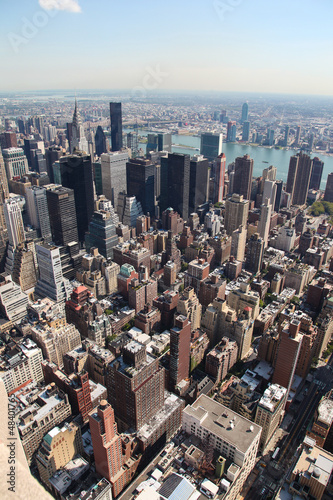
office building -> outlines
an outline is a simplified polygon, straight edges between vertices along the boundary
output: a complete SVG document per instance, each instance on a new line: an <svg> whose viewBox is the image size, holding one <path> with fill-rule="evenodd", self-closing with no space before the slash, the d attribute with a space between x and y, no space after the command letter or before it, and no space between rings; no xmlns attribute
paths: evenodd
<svg viewBox="0 0 333 500"><path fill-rule="evenodd" d="M268 244L268 240L270 228L271 218L272 206L270 202L270 199L266 198L264 202L261 206L260 219L258 225L258 232L261 238L263 239L264 243L264 248L266 248Z"/></svg>
<svg viewBox="0 0 333 500"><path fill-rule="evenodd" d="M25 194L27 210L30 222L33 228L39 229L41 237L46 241L51 241L51 231L49 214L47 200L46 189L42 187L37 186L33 186L26 189L26 194Z"/></svg>
<svg viewBox="0 0 333 500"><path fill-rule="evenodd" d="M249 108L248 103L244 103L242 106L241 123L243 123L247 121L248 120L248 116Z"/></svg>
<svg viewBox="0 0 333 500"><path fill-rule="evenodd" d="M160 367L158 359L152 356L146 352L146 346L134 341L130 341L123 349L122 355L110 363L107 368L107 381L108 399L114 409L118 424L122 430L129 428L137 430L150 420L164 404L164 369Z"/></svg>
<svg viewBox="0 0 333 500"><path fill-rule="evenodd" d="M171 153L172 151L172 135L168 133L161 133L157 134L148 134L147 139L148 140L146 148L146 152L147 154L153 151L154 152L163 151Z"/></svg>
<svg viewBox="0 0 333 500"><path fill-rule="evenodd" d="M103 256L107 259L113 259L113 249L118 243L118 237L116 233L116 227L112 219L110 212L100 210L94 212L89 225L89 229L86 234L85 241L87 251L89 252L91 248L96 247Z"/></svg>
<svg viewBox="0 0 333 500"><path fill-rule="evenodd" d="M234 231L233 231L232 235L231 246L231 256L233 256L237 261L242 262L244 259L245 255L245 251L247 231L245 226L239 226L239 228Z"/></svg>
<svg viewBox="0 0 333 500"><path fill-rule="evenodd" d="M101 155L101 162L102 184L103 193L111 202L116 211L117 210L118 204L118 196L120 192L126 192L126 164L128 161L128 152L116 152L105 153Z"/></svg>
<svg viewBox="0 0 333 500"><path fill-rule="evenodd" d="M248 242L248 247L246 257L245 268L254 274L257 274L261 269L262 260L264 251L265 243L258 233L254 233L250 238Z"/></svg>
<svg viewBox="0 0 333 500"><path fill-rule="evenodd" d="M103 153L107 153L108 150L107 145L107 140L104 132L102 127L98 126L96 130L95 137L95 149L96 155L100 157Z"/></svg>
<svg viewBox="0 0 333 500"><path fill-rule="evenodd" d="M46 193L52 237L52 239L56 245L65 246L72 242L77 242L78 240L77 217L76 219L74 192L73 190L62 186L55 186L57 187L48 189Z"/></svg>
<svg viewBox="0 0 333 500"><path fill-rule="evenodd" d="M10 148L2 150L2 155L4 160L7 177L8 181L14 177L22 177L29 171L27 158L25 155L23 149L19 148Z"/></svg>
<svg viewBox="0 0 333 500"><path fill-rule="evenodd" d="M296 133L295 142L295 146L299 146L300 144L301 128L301 126L297 126Z"/></svg>
<svg viewBox="0 0 333 500"><path fill-rule="evenodd" d="M299 157L298 155L295 155L290 158L286 188L286 192L291 194L291 200L293 197L294 189L296 176L298 167Z"/></svg>
<svg viewBox="0 0 333 500"><path fill-rule="evenodd" d="M18 244L23 243L25 239L25 235L21 208L19 202L19 198L11 198L6 201L3 207L4 211L5 220L8 233L8 239L9 245L14 250Z"/></svg>
<svg viewBox="0 0 333 500"><path fill-rule="evenodd" d="M249 155L245 155L242 157L238 157L235 161L235 165L233 185L233 192L243 196L247 200L251 200L251 190L253 170L253 159L251 159Z"/></svg>
<svg viewBox="0 0 333 500"><path fill-rule="evenodd" d="M37 276L35 263L34 246L33 242L29 242L31 243L19 244L16 248L14 254L12 273L12 278L15 283L19 285L22 291L30 294L33 290L36 284L37 280Z"/></svg>
<svg viewBox="0 0 333 500"><path fill-rule="evenodd" d="M228 235L230 235L241 226L247 228L247 222L249 207L249 203L248 199L244 199L242 195L234 193L232 196L227 198L225 204L225 218L224 216L225 229Z"/></svg>
<svg viewBox="0 0 333 500"><path fill-rule="evenodd" d="M182 429L189 435L196 435L225 458L230 460L231 464L226 471L229 485L228 494L228 499L235 500L237 496L255 465L261 434L261 427L205 395L201 395L191 406L187 406L183 412L183 418Z"/></svg>
<svg viewBox="0 0 333 500"><path fill-rule="evenodd" d="M263 203L265 202L266 198L269 200L269 204L270 204L272 208L272 213L274 210L275 205L277 188L276 181L266 179L264 182L264 186L262 196Z"/></svg>
<svg viewBox="0 0 333 500"><path fill-rule="evenodd" d="M273 210L277 213L279 213L282 203L283 180L278 180L276 181L275 182L276 191L275 198L275 204L273 208Z"/></svg>
<svg viewBox="0 0 333 500"><path fill-rule="evenodd" d="M209 159L207 160L212 161L222 154L222 150L223 136L221 133L201 133L201 140L200 153L203 157Z"/></svg>
<svg viewBox="0 0 333 500"><path fill-rule="evenodd" d="M43 246L38 244L35 246L39 271L39 278L35 290L36 294L42 297L48 297L57 302L65 302L69 297L69 282L63 277L61 263L59 248L49 245L45 245Z"/></svg>
<svg viewBox="0 0 333 500"><path fill-rule="evenodd" d="M301 349L303 337L300 331L300 323L297 319L293 319L290 324L286 324L279 334L278 344L275 361L275 367L272 382L274 384L278 384L284 387L289 391L292 383Z"/></svg>
<svg viewBox="0 0 333 500"><path fill-rule="evenodd" d="M175 389L179 383L189 377L190 359L191 333L191 324L185 316L179 315L175 317L174 327L170 329L170 384L173 389Z"/></svg>
<svg viewBox="0 0 333 500"><path fill-rule="evenodd" d="M287 394L287 389L277 384L270 384L259 401L256 412L255 423L262 427L262 430L260 442L260 449L264 450L276 430L281 424L284 414L284 410Z"/></svg>
<svg viewBox="0 0 333 500"><path fill-rule="evenodd" d="M202 155L195 155L191 158L190 165L190 172L189 195L189 214L195 212L199 206L204 204L208 199L209 173L208 166L208 160Z"/></svg>
<svg viewBox="0 0 333 500"><path fill-rule="evenodd" d="M71 416L71 408L68 400L68 396L56 387L54 383L45 388L34 398L34 402L18 414L18 430L29 465L33 455L38 449L45 434Z"/></svg>
<svg viewBox="0 0 333 500"><path fill-rule="evenodd" d="M194 331L200 328L201 315L202 307L196 294L195 295L194 288L188 287L180 294L177 306L177 315L181 315L188 318L191 325L191 331Z"/></svg>
<svg viewBox="0 0 333 500"><path fill-rule="evenodd" d="M324 162L317 157L316 156L313 160L312 171L310 180L309 189L319 190L320 188L323 170L324 166Z"/></svg>
<svg viewBox="0 0 333 500"><path fill-rule="evenodd" d="M53 163L54 163L60 159L60 157L64 155L62 147L56 145L52 145L45 150L45 154L47 173L49 177L51 183L55 182L54 181L53 170Z"/></svg>
<svg viewBox="0 0 333 500"><path fill-rule="evenodd" d="M41 481L48 488L50 488L50 484L49 480L55 473L55 472L63 467L77 455L81 455L84 453L80 426L74 422L66 423L60 428L56 426L47 433L44 437L36 455L36 461Z"/></svg>
<svg viewBox="0 0 333 500"><path fill-rule="evenodd" d="M111 144L113 152L119 151L123 148L122 127L122 108L121 103L110 102L110 107L111 129Z"/></svg>
<svg viewBox="0 0 333 500"><path fill-rule="evenodd" d="M236 122L234 121L229 121L227 125L227 136L226 141L229 142L235 142L236 140L236 135L237 131Z"/></svg>
<svg viewBox="0 0 333 500"><path fill-rule="evenodd" d="M238 357L238 347L236 341L230 339L224 336L221 341L211 350L207 354L205 362L205 372L216 380L216 384L218 384L224 380L227 375L229 371L237 361Z"/></svg>
<svg viewBox="0 0 333 500"><path fill-rule="evenodd" d="M163 211L170 207L175 211L179 213L184 220L188 220L189 214L189 196L190 174L190 155L174 153L167 156L169 157L161 157L161 193L160 208Z"/></svg>
<svg viewBox="0 0 333 500"><path fill-rule="evenodd" d="M285 133L284 138L282 142L282 146L286 147L288 146L289 136L290 128L291 127L287 126L285 128Z"/></svg>
<svg viewBox="0 0 333 500"><path fill-rule="evenodd" d="M70 142L70 149L71 153L79 151L83 152L88 153L88 142L85 136L84 130L81 117L79 112L77 103L77 99L75 97L75 107L73 116L72 127L72 134Z"/></svg>
<svg viewBox="0 0 333 500"><path fill-rule="evenodd" d="M270 166L264 169L263 170L263 176L262 176L264 181L268 180L271 181L275 181L276 179L277 168L275 166L271 165Z"/></svg>
<svg viewBox="0 0 333 500"><path fill-rule="evenodd" d="M327 178L325 191L324 196L324 201L333 202L333 173L329 173Z"/></svg>
<svg viewBox="0 0 333 500"><path fill-rule="evenodd" d="M66 156L60 158L59 162L55 162L54 167L54 174L55 182L67 188L73 189L74 193L76 217L77 219L78 237L80 242L84 241L84 237L94 210L94 193L92 167L90 156L82 152L77 152L74 154Z"/></svg>
<svg viewBox="0 0 333 500"><path fill-rule="evenodd" d="M215 166L214 189L214 194L213 203L222 202L224 195L224 183L225 179L226 161L226 157L223 153L219 155L215 161Z"/></svg>
<svg viewBox="0 0 333 500"><path fill-rule="evenodd" d="M126 193L119 193L118 197L118 201L117 212L122 223L126 226L135 228L137 219L143 215L143 210L140 202L136 198L135 196L127 196ZM129 235L128 237L123 239L129 239Z"/></svg>
<svg viewBox="0 0 333 500"><path fill-rule="evenodd" d="M135 159L130 159L126 164L127 196L135 196L137 200L141 203L142 209L145 214L149 213L154 216L155 212L155 166L150 160L146 159L137 158Z"/></svg>
<svg viewBox="0 0 333 500"><path fill-rule="evenodd" d="M249 121L245 121L243 122L242 135L242 141L247 142L249 141L250 135L250 123Z"/></svg>
<svg viewBox="0 0 333 500"><path fill-rule="evenodd" d="M293 194L291 203L294 205L303 205L306 203L309 187L310 180L312 171L312 167L313 161L310 156L301 152L297 154L299 159L295 178Z"/></svg>

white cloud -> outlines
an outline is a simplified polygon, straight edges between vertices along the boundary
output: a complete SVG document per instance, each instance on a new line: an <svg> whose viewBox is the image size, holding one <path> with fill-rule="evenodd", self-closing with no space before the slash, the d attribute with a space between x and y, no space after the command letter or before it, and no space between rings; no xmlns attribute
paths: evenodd
<svg viewBox="0 0 333 500"><path fill-rule="evenodd" d="M39 4L43 9L48 10L64 10L70 12L79 13L81 12L81 8L78 2L78 0L39 0Z"/></svg>

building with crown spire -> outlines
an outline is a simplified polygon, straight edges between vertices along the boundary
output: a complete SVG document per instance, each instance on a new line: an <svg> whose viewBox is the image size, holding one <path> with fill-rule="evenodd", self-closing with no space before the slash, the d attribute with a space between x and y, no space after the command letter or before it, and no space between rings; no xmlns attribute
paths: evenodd
<svg viewBox="0 0 333 500"><path fill-rule="evenodd" d="M77 99L75 97L75 107L73 116L72 127L72 135L70 145L70 149L71 153L78 150L83 151L87 153L89 152L89 148L87 139L86 139L82 122L81 116L78 109Z"/></svg>

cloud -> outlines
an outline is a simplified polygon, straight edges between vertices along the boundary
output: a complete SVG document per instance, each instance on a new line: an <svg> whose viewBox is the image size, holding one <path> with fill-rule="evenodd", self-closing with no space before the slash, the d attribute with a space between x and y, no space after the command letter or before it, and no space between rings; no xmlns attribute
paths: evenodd
<svg viewBox="0 0 333 500"><path fill-rule="evenodd" d="M79 13L81 12L81 8L78 2L78 0L39 0L39 4L43 9L48 10L62 10L70 12Z"/></svg>

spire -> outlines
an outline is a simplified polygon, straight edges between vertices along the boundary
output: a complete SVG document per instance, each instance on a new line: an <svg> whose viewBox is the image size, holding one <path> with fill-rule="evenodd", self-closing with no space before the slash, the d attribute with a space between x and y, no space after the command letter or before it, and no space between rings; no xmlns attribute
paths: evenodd
<svg viewBox="0 0 333 500"><path fill-rule="evenodd" d="M73 126L75 126L77 128L81 126L82 124L82 122L80 114L78 108L77 99L75 95L75 107L73 117Z"/></svg>

